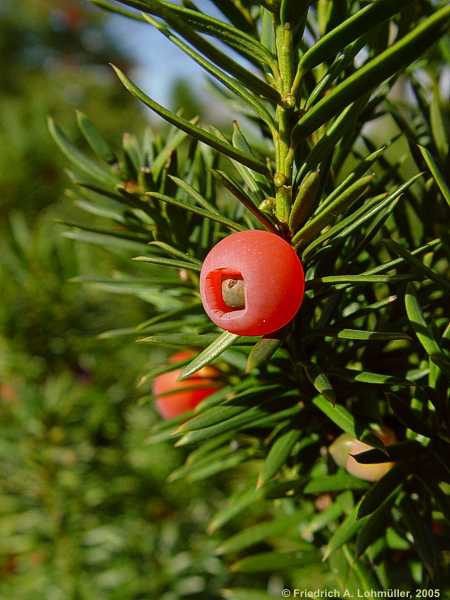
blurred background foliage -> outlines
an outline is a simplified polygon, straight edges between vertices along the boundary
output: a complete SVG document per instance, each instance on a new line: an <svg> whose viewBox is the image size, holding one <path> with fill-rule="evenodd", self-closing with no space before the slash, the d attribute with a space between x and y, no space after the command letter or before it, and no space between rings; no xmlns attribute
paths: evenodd
<svg viewBox="0 0 450 600"><path fill-rule="evenodd" d="M0 54L2 61L0 76L0 144L3 150L0 154L0 208L3 220L10 209L18 206L29 216L54 203L62 195L63 163L57 155L47 133L46 120L49 113L65 115L68 121L76 107L97 114L107 134L112 135L118 125L125 128L136 126L140 115L118 93L107 64L112 56L126 67L128 59L120 54L111 38L107 36L100 21L84 10L80 2L33 0L18 3L11 0L5 0L0 7Z"/></svg>
<svg viewBox="0 0 450 600"><path fill-rule="evenodd" d="M143 111L119 88L107 64L111 60L127 69L134 60L119 49L102 16L84 7L82 2L66 0L3 0L0 4L0 280L2 295L0 312L0 597L18 600L83 598L88 599L162 598L169 600L204 589L199 598L216 598L214 588L223 583L220 562L213 558L201 533L211 515L198 487L179 484L165 485L167 476L183 459L168 443L149 447L145 440L157 416L139 401L136 381L145 366L153 364L147 348L110 340L98 341L95 335L120 323L133 323L150 315L146 301L117 294L113 303L103 291L74 285L70 280L88 273L110 273L121 267L124 260L94 246L83 246L61 236L64 230L55 221L71 217L70 199L63 197L65 162L48 134L47 115L59 115L68 124L73 123L72 138L82 141L73 115L76 107L95 117L107 139L142 127ZM174 83L174 99L190 99L189 111L194 113L199 104L182 80ZM203 580L214 573L211 585Z"/></svg>
<svg viewBox="0 0 450 600"><path fill-rule="evenodd" d="M116 135L142 133L146 118L144 110L119 86L106 63L113 62L126 71L132 68L134 58L119 48L102 14L88 10L82 0L1 0L0 9L0 283L3 297L0 306L0 541L0 599L100 599L218 600L230 577L216 551L218 542L209 538L207 527L223 539L257 523L261 516L277 517L277 505L254 488L260 465L250 459L237 473L219 475L205 483L176 481L167 485L167 477L184 464L184 453L169 443L147 445L149 431L160 421L148 404L149 385L136 387L138 376L161 362L161 352L111 336L100 341L95 337L102 332L134 325L152 316L151 305L169 301L169 295L159 298L123 291L111 296L107 285L77 286L72 280L95 275L121 276L126 258L95 244L84 245L61 235L68 227L54 222L80 220L80 211L73 211L71 197L64 196L66 161L49 136L45 119L51 114L68 129L68 136L79 149L87 148L74 119L75 108L89 115L114 149L121 145ZM208 112L210 106L201 103L191 80L175 79L171 92L173 106L183 106L185 117ZM331 572L317 561L304 569L291 569L291 582L301 588L307 578L309 588L335 584ZM247 571L233 573L233 583L248 591L261 581L269 592L277 593L283 583L277 575L255 572L247 564ZM298 548L298 535L295 530L276 534L276 548L283 552ZM393 531L391 545L398 548L398 561L391 564L395 581L401 584L403 542ZM321 540L321 528L327 523L320 513L323 509L308 499L307 509L318 513L317 530L302 532L305 542L315 535ZM371 138L394 137L398 130L391 120L388 131L378 125ZM126 261L126 274L148 276L150 270ZM392 162L407 148L404 138L390 148ZM334 559L333 573L347 574L345 565ZM255 542L257 551L270 548L260 537ZM349 493L340 494L341 509L349 504ZM289 498L283 505L291 513L295 507ZM411 157L401 175L410 176ZM240 504L241 512L233 511L233 503ZM216 507L224 506L218 521ZM97 223L92 214L88 224Z"/></svg>

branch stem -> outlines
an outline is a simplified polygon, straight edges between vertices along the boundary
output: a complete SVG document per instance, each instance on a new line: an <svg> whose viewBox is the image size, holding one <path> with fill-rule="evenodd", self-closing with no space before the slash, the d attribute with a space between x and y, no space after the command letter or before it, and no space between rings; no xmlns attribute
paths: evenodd
<svg viewBox="0 0 450 600"><path fill-rule="evenodd" d="M275 206L276 217L282 223L287 224L289 220L289 215L292 202L292 177L293 151L291 138L292 128L292 110L295 105L295 99L291 92L293 86L294 66L294 56L293 29L291 23L287 22L282 24L278 23L275 30L278 67L280 75L279 82L279 90L281 101L276 110L276 124L277 130L273 138L275 146L276 168L274 179L276 201Z"/></svg>

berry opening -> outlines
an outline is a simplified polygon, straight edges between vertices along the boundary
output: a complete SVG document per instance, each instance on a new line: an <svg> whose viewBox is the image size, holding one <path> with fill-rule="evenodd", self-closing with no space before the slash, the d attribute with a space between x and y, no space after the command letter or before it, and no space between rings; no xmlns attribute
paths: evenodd
<svg viewBox="0 0 450 600"><path fill-rule="evenodd" d="M207 274L206 281L206 293L212 308L220 315L229 314L233 317L243 313L246 308L246 288L244 279L241 273L224 269L216 269Z"/></svg>

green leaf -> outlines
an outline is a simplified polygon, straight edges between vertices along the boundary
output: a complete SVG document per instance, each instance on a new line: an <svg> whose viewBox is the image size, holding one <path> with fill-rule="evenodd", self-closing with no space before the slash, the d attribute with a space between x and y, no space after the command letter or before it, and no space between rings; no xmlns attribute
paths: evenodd
<svg viewBox="0 0 450 600"><path fill-rule="evenodd" d="M293 244L306 244L312 239L327 225L335 221L339 215L347 209L351 204L362 196L366 189L373 179L373 175L369 175L362 178L357 181L344 190L341 195L331 202L320 212L315 216L301 229L297 232L292 241Z"/></svg>
<svg viewBox="0 0 450 600"><path fill-rule="evenodd" d="M409 403L409 399L404 399L397 395L392 393L388 393L387 398L396 417L406 427L429 438L432 438L432 432L426 420L420 412L410 407Z"/></svg>
<svg viewBox="0 0 450 600"><path fill-rule="evenodd" d="M343 545L342 551L348 564L350 569L357 579L360 585L360 589L364 596L368 596L377 586L378 582L373 574L361 560L357 560L347 545Z"/></svg>
<svg viewBox="0 0 450 600"><path fill-rule="evenodd" d="M225 331L224 331L203 351L194 358L182 371L180 378L182 380L190 376L200 369L214 360L224 352L228 348L239 339L238 335Z"/></svg>
<svg viewBox="0 0 450 600"><path fill-rule="evenodd" d="M419 477L416 475L420 480L426 491L435 501L437 506L447 521L450 521L450 499L449 495L443 492L439 484L428 477L425 466L425 471L423 475Z"/></svg>
<svg viewBox="0 0 450 600"><path fill-rule="evenodd" d="M278 384L267 384L255 385L255 381L244 379L241 383L235 383L232 389L229 389L227 394L220 398L220 401L224 401L228 403L235 403L240 404L244 401L248 400L251 402L259 396L271 393L282 393L283 388ZM208 409L217 404L213 398L212 403L208 397L196 408L196 412L203 412ZM225 351L225 356L227 356L227 351Z"/></svg>
<svg viewBox="0 0 450 600"><path fill-rule="evenodd" d="M319 287L323 284L333 284L338 288L354 284L361 284L388 283L393 283L408 280L412 278L412 275L374 275L366 274L354 275L348 274L350 275L339 275L318 277L308 281L308 287Z"/></svg>
<svg viewBox="0 0 450 600"><path fill-rule="evenodd" d="M168 254L184 260L187 260L198 266L201 266L201 261L195 257L191 256L169 244L158 240L154 241L148 243L150 247L154 246L160 248Z"/></svg>
<svg viewBox="0 0 450 600"><path fill-rule="evenodd" d="M147 245L143 242L137 242L113 233L92 230L84 228L77 231L68 231L64 232L63 236L69 239L73 239L87 243L94 244L103 247L109 247L113 249L130 252L142 251L142 247ZM72 227L78 227L75 225L69 225Z"/></svg>
<svg viewBox="0 0 450 600"><path fill-rule="evenodd" d="M264 496L265 490L257 490L253 487L230 498L226 505L214 515L208 526L208 533L212 534L213 533L222 527L236 516L249 507L262 500Z"/></svg>
<svg viewBox="0 0 450 600"><path fill-rule="evenodd" d="M435 354L431 354L430 357L431 361L441 369L446 372L449 377L450 377L450 359L449 359L440 352L440 353Z"/></svg>
<svg viewBox="0 0 450 600"><path fill-rule="evenodd" d="M367 489L369 483L356 478L342 470L336 474L321 476L311 480L304 488L303 493L308 494L317 495L322 493L349 490Z"/></svg>
<svg viewBox="0 0 450 600"><path fill-rule="evenodd" d="M183 131L177 130L175 135L168 137L165 145L158 153L150 168L154 179L156 181L173 153L187 137L187 132ZM194 125L198 122L198 118L196 117L188 121Z"/></svg>
<svg viewBox="0 0 450 600"><path fill-rule="evenodd" d="M355 230L367 221L371 219L379 212L403 194L403 192L415 182L423 174L419 173L403 184L398 188L387 195L383 194L367 200L363 205L346 217L341 219L309 244L303 252L303 258L305 258L319 245L330 238L346 238ZM373 274L377 271L377 267L367 272L367 274ZM302 232L298 232L298 235Z"/></svg>
<svg viewBox="0 0 450 600"><path fill-rule="evenodd" d="M280 7L279 12L279 16L281 24L290 23L292 27L294 25L303 24L304 18L307 11L312 0L282 0L279 3Z"/></svg>
<svg viewBox="0 0 450 600"><path fill-rule="evenodd" d="M388 204L373 218L371 223L369 223L362 237L357 245L354 249L350 258L357 256L364 250L381 230L385 226L386 222L393 212L400 200L399 198L394 200L389 204Z"/></svg>
<svg viewBox="0 0 450 600"><path fill-rule="evenodd" d="M241 231L245 230L245 227L228 218L214 212L211 212L183 202L172 198L164 194L156 192L147 192L145 195L162 201L170 205L175 206L191 213L196 214L212 221L217 222L235 231Z"/></svg>
<svg viewBox="0 0 450 600"><path fill-rule="evenodd" d="M397 464L391 469L379 480L372 486L362 499L358 512L358 518L364 517L374 512L384 501L390 495L401 486L405 478L404 465Z"/></svg>
<svg viewBox="0 0 450 600"><path fill-rule="evenodd" d="M443 162L446 160L449 153L449 142L447 136L448 127L442 114L440 97L439 86L435 84L433 91L430 107L430 119L431 129L435 145L439 155Z"/></svg>
<svg viewBox="0 0 450 600"><path fill-rule="evenodd" d="M328 377L318 365L313 363L304 365L306 374L309 380L315 388L318 393L330 403L334 406L336 402L336 393Z"/></svg>
<svg viewBox="0 0 450 600"><path fill-rule="evenodd" d="M216 38L228 45L252 61L256 60L263 65L271 65L275 61L269 51L253 37L231 25L204 13L179 6L172 3L156 0L135 1L119 0L125 3L160 17L167 21L172 27L176 29L183 25L183 30L192 31L196 30Z"/></svg>
<svg viewBox="0 0 450 600"><path fill-rule="evenodd" d="M195 138L214 148L220 152L259 172L265 174L267 171L266 165L234 147L227 142L224 142L204 129L193 124L189 121L173 113L162 106L148 96L141 90L118 68L112 65L118 77L126 89L133 95L168 122L191 135Z"/></svg>
<svg viewBox="0 0 450 600"><path fill-rule="evenodd" d="M127 222L126 221L122 213L112 210L106 209L87 201L83 200L74 199L74 205L91 214L117 222L123 225ZM69 196L71 194L66 194Z"/></svg>
<svg viewBox="0 0 450 600"><path fill-rule="evenodd" d="M300 431L296 429L291 429L287 428L280 433L270 449L262 467L258 480L257 485L258 488L262 487L278 473L287 461L294 447L300 436Z"/></svg>
<svg viewBox="0 0 450 600"><path fill-rule="evenodd" d="M138 342L171 347L179 347L177 346L185 347L187 346L204 347L217 337L213 334L203 334L181 333L177 333L175 334L155 335L139 339Z"/></svg>
<svg viewBox="0 0 450 600"><path fill-rule="evenodd" d="M118 14L127 18L137 21L142 22L143 18L140 14L132 11L128 11L128 10L116 5L114 5L107 0L90 0L93 4L106 11L114 14Z"/></svg>
<svg viewBox="0 0 450 600"><path fill-rule="evenodd" d="M443 277L437 274L431 269L425 266L421 261L416 258L407 250L393 240L389 239L384 241L388 248L396 254L400 256L408 263L412 266L414 270L421 274L425 278L429 278L436 282L439 286L447 288L447 291L450 292L450 283Z"/></svg>
<svg viewBox="0 0 450 600"><path fill-rule="evenodd" d="M346 107L334 120L327 128L317 143L313 147L307 157L305 162L304 169L308 167L312 168L324 161L327 156L331 156L334 148L338 143L347 133L353 129L360 113L365 108L370 97L370 94L366 94L353 103ZM296 145L299 140L293 136L293 143Z"/></svg>
<svg viewBox="0 0 450 600"><path fill-rule="evenodd" d="M246 57L257 64L260 59L264 65L267 59L273 65L273 60L269 52L253 38L222 22L198 11L190 11L178 14L180 10L187 10L173 4L151 0L118 0L123 3L141 10L145 13L153 14L164 19L169 26L202 54L207 57L220 68L234 76L240 82L258 95L270 99L274 102L279 102L279 95L277 90L261 79L251 71L210 43L196 32L196 30L221 38L228 38L227 44L231 41L237 51L245 55L246 51L245 44L240 43L237 38L245 35L250 42L253 52L249 49ZM258 54L258 49L262 49L262 54Z"/></svg>
<svg viewBox="0 0 450 600"><path fill-rule="evenodd" d="M289 215L289 227L294 234L303 224L304 224L314 211L317 203L319 199L318 195L320 180L320 175L319 171L310 171L305 176L300 185L294 202Z"/></svg>
<svg viewBox="0 0 450 600"><path fill-rule="evenodd" d="M322 203L323 209L341 195L346 188L352 185L362 177L367 171L383 154L386 150L387 146L383 145L375 151L371 153L358 162L352 171L344 178L342 182L338 184Z"/></svg>
<svg viewBox="0 0 450 600"><path fill-rule="evenodd" d="M225 17L239 30L245 31L252 30L252 34L255 27L250 11L240 4L235 4L233 0L211 0L218 10L220 10Z"/></svg>
<svg viewBox="0 0 450 600"><path fill-rule="evenodd" d="M259 426L269 426L287 417L291 417L299 411L298 406L291 407L284 410L274 410L278 405L278 403L273 403L267 407L265 406L253 406L226 420L216 424L191 431L187 433L177 442L176 446L182 446L202 441L223 433L234 430L235 432L247 428L256 428Z"/></svg>
<svg viewBox="0 0 450 600"><path fill-rule="evenodd" d="M207 200L195 189L185 181L170 174L169 178L174 181L177 186L183 190L198 204L204 209L210 213L220 215L220 211L211 203Z"/></svg>
<svg viewBox="0 0 450 600"><path fill-rule="evenodd" d="M277 423L282 421L286 424L293 421L291 420L298 415L300 409L297 403L295 405L290 407L283 410L278 410L261 417L257 419L252 423L243 428L251 429L252 428L260 428L273 427Z"/></svg>
<svg viewBox="0 0 450 600"><path fill-rule="evenodd" d="M128 336L135 337L137 334L135 327L131 327L127 328L121 328L110 330L104 331L97 335L97 339L110 339L118 337Z"/></svg>
<svg viewBox="0 0 450 600"><path fill-rule="evenodd" d="M413 501L409 498L405 497L400 504L400 508L404 520L408 528L414 539L414 547L424 564L432 580L435 578L439 562L439 555L435 540L430 528L426 521L419 512L417 502Z"/></svg>
<svg viewBox="0 0 450 600"><path fill-rule="evenodd" d="M313 329L312 331L312 335L319 335L325 337L332 337L337 339L341 339L359 341L388 341L400 339L411 340L409 335L402 332L366 331L368 330L346 329L330 329L324 328L316 333Z"/></svg>
<svg viewBox="0 0 450 600"><path fill-rule="evenodd" d="M334 406L330 401L323 396L318 396L313 399L313 404L330 419L341 429L345 432L358 437L357 430L357 425L354 417L342 406L338 405Z"/></svg>
<svg viewBox="0 0 450 600"><path fill-rule="evenodd" d="M261 553L245 557L239 561L232 564L230 568L232 572L247 573L264 573L276 571L283 571L300 567L319 562L320 556L317 549L311 550L301 550L294 552L269 552Z"/></svg>
<svg viewBox="0 0 450 600"><path fill-rule="evenodd" d="M389 516L392 505L396 497L395 492L390 496L374 512L367 516L358 534L356 541L356 555L361 556L370 545L382 537L389 523Z"/></svg>
<svg viewBox="0 0 450 600"><path fill-rule="evenodd" d="M250 191L257 196L259 200L263 200L264 196L264 188L266 188L268 183L266 177L247 168L236 161L232 161L233 164ZM248 154L255 155L241 128L237 121L233 121L233 126L232 145Z"/></svg>
<svg viewBox="0 0 450 600"><path fill-rule="evenodd" d="M246 371L248 373L262 364L267 364L271 357L281 345L281 340L277 338L264 337L257 342L252 348L247 360Z"/></svg>
<svg viewBox="0 0 450 600"><path fill-rule="evenodd" d="M338 498L335 498L330 506L329 506L324 510L315 515L301 528L301 537L308 541L312 541L314 534L330 524L333 526L344 511L343 503L338 501ZM351 494L351 492L343 492L342 497L346 494Z"/></svg>
<svg viewBox="0 0 450 600"><path fill-rule="evenodd" d="M237 467L240 464L248 460L252 453L252 452L248 450L238 451L239 452L234 451L231 456L225 457L221 457L217 460L211 460L206 464L200 467L194 467L190 468L186 476L189 481L201 481L229 469Z"/></svg>
<svg viewBox="0 0 450 600"><path fill-rule="evenodd" d="M168 479L169 482L173 482L184 478L188 478L192 473L195 474L198 470L201 474L204 467L216 463L218 459L221 461L225 461L227 457L234 453L229 444L210 450L208 454L193 462L187 461L180 467L172 471ZM174 435L178 435L178 429L174 434Z"/></svg>
<svg viewBox="0 0 450 600"><path fill-rule="evenodd" d="M178 424L182 423L186 417L186 413L182 415L178 415L175 417L170 419L157 422L150 430L150 436L146 439L146 443L155 443L153 440L153 436L157 436L166 432L168 432L170 437L173 436L174 431ZM187 414L191 414L189 411Z"/></svg>
<svg viewBox="0 0 450 600"><path fill-rule="evenodd" d="M354 369L330 369L330 373L336 376L351 382L356 382L377 385L396 385L409 386L413 384L409 381L389 374L378 373L369 371L361 371Z"/></svg>
<svg viewBox="0 0 450 600"><path fill-rule="evenodd" d="M200 272L201 268L199 264L194 263L190 261L189 262L185 261L170 259L164 257L152 256L138 256L133 258L134 261L141 262L145 262L164 266L170 268L191 270L192 271Z"/></svg>
<svg viewBox="0 0 450 600"><path fill-rule="evenodd" d="M238 184L227 174L219 170L215 170L213 173L232 194L251 212L266 229L274 233L278 233L277 229L264 213L256 206L252 200Z"/></svg>
<svg viewBox="0 0 450 600"><path fill-rule="evenodd" d="M224 589L222 592L223 597L227 600L280 600L263 590L256 590L254 587L250 588L242 588Z"/></svg>
<svg viewBox="0 0 450 600"><path fill-rule="evenodd" d="M220 555L238 552L275 536L279 536L285 532L298 526L309 517L313 509L309 507L294 513L288 516L278 517L277 519L252 526L230 537L217 548L216 553Z"/></svg>
<svg viewBox="0 0 450 600"><path fill-rule="evenodd" d="M416 290L413 284L408 284L405 296L405 304L407 316L416 335L425 352L430 356L441 355L442 351L426 322L418 300Z"/></svg>
<svg viewBox="0 0 450 600"><path fill-rule="evenodd" d="M370 269L365 272L369 275L391 270L404 263L405 262L403 258L399 258L394 260L383 263L377 267ZM411 254L414 256L422 254L437 249L443 242L439 239L434 239L427 243L412 251Z"/></svg>
<svg viewBox="0 0 450 600"><path fill-rule="evenodd" d="M345 46L363 34L378 26L386 20L401 10L403 5L409 0L400 0L394 3L390 0L378 0L366 6L344 21L323 36L310 48L305 53L302 57L300 63L302 69L312 69L320 63L335 57L337 53L342 51Z"/></svg>
<svg viewBox="0 0 450 600"><path fill-rule="evenodd" d="M205 428L220 423L224 422L229 419L246 411L250 406L245 404L235 405L228 404L210 408L207 410L200 413L182 424L179 431L184 433Z"/></svg>
<svg viewBox="0 0 450 600"><path fill-rule="evenodd" d="M450 207L450 188L443 174L439 168L436 162L431 154L425 147L418 145L420 151L434 179L444 198Z"/></svg>
<svg viewBox="0 0 450 600"><path fill-rule="evenodd" d="M346 517L333 534L326 547L323 557L323 561L328 560L329 556L334 552L352 539L365 523L369 517L358 519L358 506L356 506Z"/></svg>
<svg viewBox="0 0 450 600"><path fill-rule="evenodd" d="M366 93L415 60L443 34L448 26L450 14L450 6L445 6L434 12L400 40L396 42L386 50L371 60L339 84L327 95L302 116L295 127L295 136L303 138L310 134L360 96Z"/></svg>
<svg viewBox="0 0 450 600"><path fill-rule="evenodd" d="M97 156L108 164L112 164L117 161L116 157L109 145L101 135L93 124L84 113L77 111L77 119L79 127L88 143Z"/></svg>
<svg viewBox="0 0 450 600"><path fill-rule="evenodd" d="M56 124L52 118L48 118L48 125L51 135L59 147L65 155L79 170L88 175L97 181L108 186L115 186L119 183L119 179L110 172L103 168L95 162L88 158L70 143L60 128Z"/></svg>

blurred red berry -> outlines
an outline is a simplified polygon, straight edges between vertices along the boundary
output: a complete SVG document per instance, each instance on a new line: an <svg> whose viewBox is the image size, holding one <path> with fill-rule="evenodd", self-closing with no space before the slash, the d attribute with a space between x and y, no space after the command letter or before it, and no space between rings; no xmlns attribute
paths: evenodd
<svg viewBox="0 0 450 600"><path fill-rule="evenodd" d="M155 400L155 405L158 411L164 419L170 419L193 409L205 398L220 388L220 383L218 379L219 371L213 367L207 366L201 369L190 377L182 381L177 381L181 373L181 369L176 369L167 373L162 374L156 377L153 383L152 389ZM187 360L195 356L195 352L190 350L176 353L169 358L169 363L175 363Z"/></svg>

